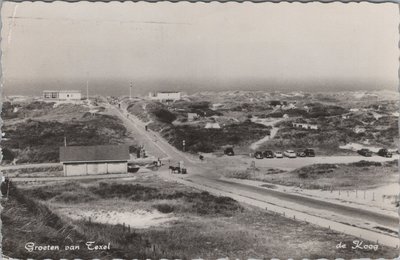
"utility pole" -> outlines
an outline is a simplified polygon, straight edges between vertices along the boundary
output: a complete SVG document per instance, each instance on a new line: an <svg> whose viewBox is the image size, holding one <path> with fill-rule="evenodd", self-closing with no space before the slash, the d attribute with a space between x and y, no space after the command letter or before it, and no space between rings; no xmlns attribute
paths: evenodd
<svg viewBox="0 0 400 260"><path fill-rule="evenodd" d="M131 101L132 97L132 82L130 82L130 87L129 98Z"/></svg>
<svg viewBox="0 0 400 260"><path fill-rule="evenodd" d="M89 100L89 84L87 79L86 86L86 91L87 89L86 97L88 98L86 98L88 102Z"/></svg>

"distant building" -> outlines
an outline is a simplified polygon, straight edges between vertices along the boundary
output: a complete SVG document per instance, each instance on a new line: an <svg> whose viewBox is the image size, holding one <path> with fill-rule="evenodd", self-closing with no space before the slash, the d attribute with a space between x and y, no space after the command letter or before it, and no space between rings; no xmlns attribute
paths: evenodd
<svg viewBox="0 0 400 260"><path fill-rule="evenodd" d="M76 90L44 90L43 93L43 99L48 100L81 100L82 97L81 92L82 91Z"/></svg>
<svg viewBox="0 0 400 260"><path fill-rule="evenodd" d="M357 134L359 133L363 133L366 132L366 129L363 127L357 126L353 128L353 132Z"/></svg>
<svg viewBox="0 0 400 260"><path fill-rule="evenodd" d="M221 128L219 124L217 123L207 122L205 128L208 129L219 129Z"/></svg>
<svg viewBox="0 0 400 260"><path fill-rule="evenodd" d="M196 113L187 113L188 122L189 121L193 121L199 118L199 115Z"/></svg>
<svg viewBox="0 0 400 260"><path fill-rule="evenodd" d="M181 92L160 92L154 93L150 92L149 94L149 98L152 100L157 100L161 102L172 102L176 101L181 100Z"/></svg>
<svg viewBox="0 0 400 260"><path fill-rule="evenodd" d="M215 110L216 110L224 105L220 103L214 103L216 104L212 104L212 108L210 109Z"/></svg>
<svg viewBox="0 0 400 260"><path fill-rule="evenodd" d="M312 130L318 130L318 125L314 124L304 123L293 123L293 127L298 128Z"/></svg>
<svg viewBox="0 0 400 260"><path fill-rule="evenodd" d="M295 104L294 103L290 103L287 105L282 107L283 110L288 110L297 108Z"/></svg>
<svg viewBox="0 0 400 260"><path fill-rule="evenodd" d="M129 150L129 146L125 145L100 145L98 146L70 146L60 147L60 162L63 164L64 176L85 175L109 174L116 173L127 173L127 163L130 158Z"/></svg>

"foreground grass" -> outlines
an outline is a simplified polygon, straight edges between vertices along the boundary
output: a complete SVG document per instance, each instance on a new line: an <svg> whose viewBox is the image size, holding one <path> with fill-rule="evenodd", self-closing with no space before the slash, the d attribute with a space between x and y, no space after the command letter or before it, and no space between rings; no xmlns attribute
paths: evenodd
<svg viewBox="0 0 400 260"><path fill-rule="evenodd" d="M398 162L396 160L388 162L373 162L363 161L347 164L316 164L300 168L289 172L277 169L258 169L255 171L250 170L232 171L227 172L223 175L230 178L248 179L289 186L294 186L309 189L359 189L364 189L375 188L387 184L391 184L398 173Z"/></svg>
<svg viewBox="0 0 400 260"><path fill-rule="evenodd" d="M250 258L267 258L278 257L282 259L289 258L335 258L380 257L393 258L396 254L396 250L380 246L378 251L365 251L346 249L337 250L335 245L341 242L350 245L355 238L305 223L289 219L245 205L241 205L230 198L214 196L173 182L163 181L155 175L149 177L139 176L137 180L128 182L122 180L109 183L90 181L58 184L33 187L25 187L17 197L32 198L26 203L22 200L12 198L13 204L7 205L2 217L7 222L3 248L8 255L18 257L28 255L21 246L16 252L13 246L24 244L28 241L53 241L57 243L65 242L67 236L69 242L85 241L110 242L113 250L105 252L100 256L93 253L64 251L63 258L71 258L77 255L84 259L99 257L108 260L110 255L121 258L182 259L192 259L196 258L211 259L225 257L245 259ZM143 229L137 229L129 227L123 223L115 225L96 223L87 219L70 220L67 215L57 215L52 212L75 212L87 210L99 210L104 212L117 211L131 211L140 209L153 210L171 214L177 218L170 223ZM24 215L24 220L12 218L14 208L20 208L18 215ZM56 226L47 220L48 214L57 219ZM59 258L60 254L50 252L45 257ZM45 212L35 212L37 207L47 208ZM70 227L68 235L63 232L63 227ZM37 254L29 257L41 258ZM11 197L16 196L13 191ZM26 224L32 222L31 226Z"/></svg>

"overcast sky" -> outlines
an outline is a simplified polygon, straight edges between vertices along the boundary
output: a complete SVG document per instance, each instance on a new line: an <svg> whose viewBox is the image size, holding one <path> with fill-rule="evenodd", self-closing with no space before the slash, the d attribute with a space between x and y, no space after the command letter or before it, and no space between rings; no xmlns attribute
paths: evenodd
<svg viewBox="0 0 400 260"><path fill-rule="evenodd" d="M158 89L173 89L189 91L212 89L320 90L347 89L397 89L398 52L398 27L399 21L398 6L394 4L359 4L281 3L277 4L265 3L224 4L162 3L57 3L26 2L17 4L5 2L2 9L2 61L6 94L31 94L46 89L85 89L86 80L90 80L90 88L102 94L119 94L127 92L130 80L134 82L136 92Z"/></svg>

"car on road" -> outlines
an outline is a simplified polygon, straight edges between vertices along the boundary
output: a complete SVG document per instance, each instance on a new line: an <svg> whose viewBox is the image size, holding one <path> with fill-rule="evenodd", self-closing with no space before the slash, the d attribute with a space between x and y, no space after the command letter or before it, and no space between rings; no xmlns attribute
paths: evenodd
<svg viewBox="0 0 400 260"><path fill-rule="evenodd" d="M225 149L224 152L225 155L232 156L234 155L234 152L232 147L229 147Z"/></svg>
<svg viewBox="0 0 400 260"><path fill-rule="evenodd" d="M268 150L264 151L263 154L264 158L274 158L274 153L272 151Z"/></svg>
<svg viewBox="0 0 400 260"><path fill-rule="evenodd" d="M372 156L372 152L368 149L365 148L361 149L357 151L358 153L359 154L366 157L370 157Z"/></svg>
<svg viewBox="0 0 400 260"><path fill-rule="evenodd" d="M258 159L263 159L264 157L262 152L260 151L256 151L254 155L255 158Z"/></svg>
<svg viewBox="0 0 400 260"><path fill-rule="evenodd" d="M380 156L388 158L391 158L392 157L392 153L387 150L388 149L383 148L379 150L377 154Z"/></svg>
<svg viewBox="0 0 400 260"><path fill-rule="evenodd" d="M278 151L274 153L274 157L277 158L283 158L283 156L282 152Z"/></svg>
<svg viewBox="0 0 400 260"><path fill-rule="evenodd" d="M288 157L289 158L295 158L297 157L295 152L292 150L287 150L285 151L284 152L284 156Z"/></svg>
<svg viewBox="0 0 400 260"><path fill-rule="evenodd" d="M305 155L308 157L315 157L315 151L312 149L308 148L304 150Z"/></svg>

